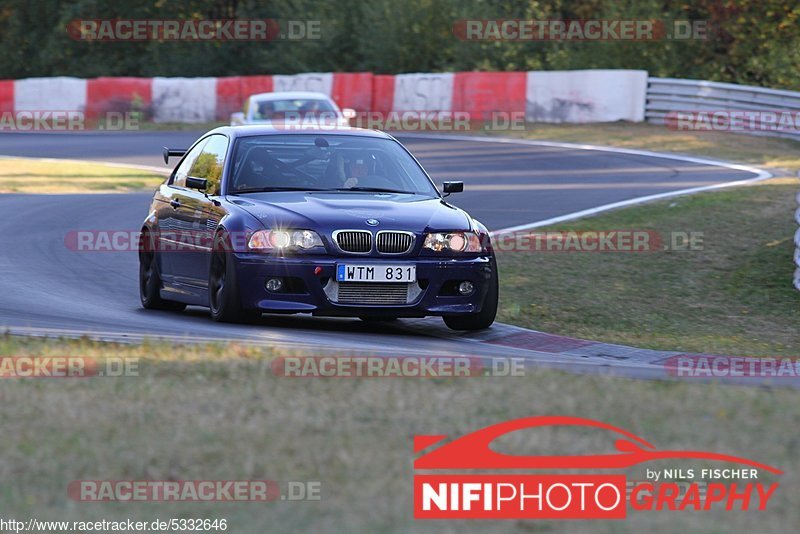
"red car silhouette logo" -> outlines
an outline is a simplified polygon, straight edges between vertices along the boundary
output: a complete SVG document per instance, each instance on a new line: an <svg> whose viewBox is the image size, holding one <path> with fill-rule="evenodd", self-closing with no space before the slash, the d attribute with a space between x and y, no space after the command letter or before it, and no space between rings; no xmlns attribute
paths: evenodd
<svg viewBox="0 0 800 534"><path fill-rule="evenodd" d="M595 420L566 416L537 416L508 421L490 426L460 437L417 458L414 463L414 469L553 469L621 469L651 461L669 459L697 459L736 463L761 469L780 475L784 472L771 466L745 458L705 451L677 450L659 450L643 439L623 429ZM620 436L615 442L616 453L588 455L534 455L524 456L504 454L490 448L490 444L501 436L517 430L547 426L552 427L562 426L591 427L608 430ZM446 435L423 435L414 437L414 452L419 452L446 439Z"/></svg>

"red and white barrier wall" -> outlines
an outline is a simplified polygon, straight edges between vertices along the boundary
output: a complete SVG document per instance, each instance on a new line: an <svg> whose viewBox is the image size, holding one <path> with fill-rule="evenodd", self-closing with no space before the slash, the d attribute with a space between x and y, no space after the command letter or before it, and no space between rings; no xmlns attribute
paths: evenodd
<svg viewBox="0 0 800 534"><path fill-rule="evenodd" d="M91 79L61 77L0 81L0 112L37 111L84 111L89 118L110 111L146 110L156 122L180 122L197 123L228 119L231 113L240 111L245 98L253 93L276 91L316 91L329 95L342 107L348 107L360 112L467 112L471 119L489 119L494 112L525 114L527 120L541 122L603 122L620 120L643 121L648 74L644 71L622 70L580 70L572 71L423 73L394 75L374 75L370 73L309 73L293 75L276 75L186 78L152 78L114 77Z"/></svg>
<svg viewBox="0 0 800 534"><path fill-rule="evenodd" d="M566 122L570 123L607 122L622 120L641 122L644 118L648 75L646 71L624 70L579 70L577 71L538 71L528 72L526 84L527 119L534 122Z"/></svg>

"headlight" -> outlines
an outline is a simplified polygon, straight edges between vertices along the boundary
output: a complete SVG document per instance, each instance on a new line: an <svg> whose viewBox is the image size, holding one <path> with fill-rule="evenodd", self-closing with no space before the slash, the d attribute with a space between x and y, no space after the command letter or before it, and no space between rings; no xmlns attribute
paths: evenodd
<svg viewBox="0 0 800 534"><path fill-rule="evenodd" d="M295 249L309 249L324 246L319 236L316 232L309 230L261 230L253 233L248 242L248 249L256 251L265 251Z"/></svg>
<svg viewBox="0 0 800 534"><path fill-rule="evenodd" d="M478 253L483 251L480 238L475 232L452 232L450 233L431 233L426 235L425 241L423 247L437 252L444 251Z"/></svg>

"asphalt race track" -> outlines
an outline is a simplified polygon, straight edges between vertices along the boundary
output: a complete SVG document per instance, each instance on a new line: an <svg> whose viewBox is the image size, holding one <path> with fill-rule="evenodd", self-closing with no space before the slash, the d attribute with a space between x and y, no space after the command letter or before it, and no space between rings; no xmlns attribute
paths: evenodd
<svg viewBox="0 0 800 534"><path fill-rule="evenodd" d="M76 335L84 333L104 339L138 340L147 335L190 340L237 339L247 342L387 354L514 356L516 351L501 346L475 342L481 335L467 336L447 330L438 318L399 321L389 325L371 325L358 320L315 318L304 316L265 316L258 325L230 325L213 323L205 309L191 308L181 313L145 311L140 307L137 284L138 266L135 252L77 252L66 249L63 238L69 230L137 230L147 212L150 193L129 194L52 196L30 195L0 195L0 233L5 250L0 257L0 327L15 333ZM423 164L436 182L454 178L465 181L466 192L451 199L492 229L510 227L636 197L754 177L753 173L656 157L549 147L398 136ZM161 146L185 147L195 139L199 132L139 132L131 133L22 134L0 133L0 155L97 160L163 166Z"/></svg>
<svg viewBox="0 0 800 534"><path fill-rule="evenodd" d="M451 198L454 203L465 209L493 230L524 224L631 198L752 177L751 173L669 159L615 153L470 141L437 140L397 135L420 161L436 182L455 179L465 181L465 192ZM0 137L0 155L99 160L121 163L134 163L165 168L161 154L162 146L187 148L202 132L115 132L111 133L50 134L44 133L27 134L3 133ZM138 201L142 220L148 203Z"/></svg>

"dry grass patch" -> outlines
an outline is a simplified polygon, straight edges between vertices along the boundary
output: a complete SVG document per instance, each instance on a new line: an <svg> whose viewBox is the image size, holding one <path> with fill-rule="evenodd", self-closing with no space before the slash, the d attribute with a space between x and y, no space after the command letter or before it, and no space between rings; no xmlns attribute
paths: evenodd
<svg viewBox="0 0 800 534"><path fill-rule="evenodd" d="M154 188L164 181L164 175L140 169L106 165L99 163L89 163L18 158L0 158L0 193L41 193L54 194L126 192Z"/></svg>

